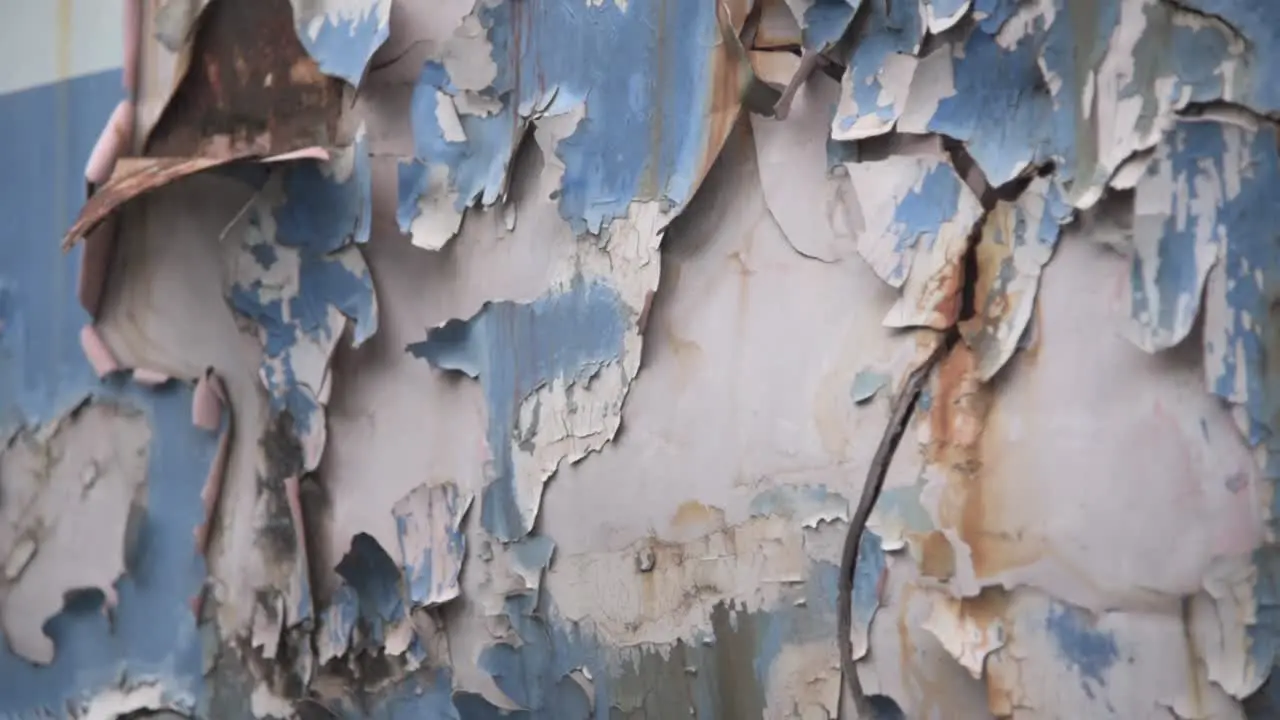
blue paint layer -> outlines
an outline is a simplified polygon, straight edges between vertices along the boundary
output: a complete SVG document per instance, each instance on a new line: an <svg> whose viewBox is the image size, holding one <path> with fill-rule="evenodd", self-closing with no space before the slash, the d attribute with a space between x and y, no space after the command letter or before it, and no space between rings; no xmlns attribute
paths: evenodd
<svg viewBox="0 0 1280 720"><path fill-rule="evenodd" d="M1176 342L1187 335L1194 321L1209 269L1198 255L1207 248L1215 259L1219 252L1219 234L1211 231L1202 241L1197 236L1203 223L1216 221L1214 217L1199 217L1197 208L1215 208L1227 191L1224 182L1228 134L1241 138L1245 132L1213 123L1180 123L1148 168L1144 181L1157 182L1156 191L1163 191L1165 186L1159 177L1168 176L1187 193L1186 202L1177 202L1170 196L1163 219L1157 215L1140 226L1158 234L1154 247L1142 242L1132 258L1130 274L1131 312L1133 319L1148 327L1154 335ZM1230 198L1215 214L1227 210L1226 227L1228 234L1253 230L1239 227L1239 213L1249 206ZM1256 190L1243 199L1247 202L1261 199ZM1155 265L1153 277L1148 281L1148 263ZM1232 218L1231 207L1237 210Z"/></svg>
<svg viewBox="0 0 1280 720"><path fill-rule="evenodd" d="M973 13L979 20L978 25L983 32L993 36L997 34L1006 21L1016 13L1020 0L973 0Z"/></svg>
<svg viewBox="0 0 1280 720"><path fill-rule="evenodd" d="M891 378L888 374L869 370L862 370L856 374L850 389L850 398L856 404L861 404L870 400L884 387L890 382Z"/></svg>
<svg viewBox="0 0 1280 720"><path fill-rule="evenodd" d="M1051 134L1049 150L1058 163L1056 174L1060 181L1068 184L1077 179L1085 187L1105 183L1113 169L1098 167L1092 127L1085 115L1097 113L1094 106L1084 107L1082 98L1087 74L1100 65L1104 58L1119 21L1120 3L1115 0L1078 1L1055 0L1055 19L1052 25L1042 31L1040 57L1048 76L1061 83L1053 97Z"/></svg>
<svg viewBox="0 0 1280 720"><path fill-rule="evenodd" d="M962 12L971 0L927 0L932 10L932 15L936 18L951 18Z"/></svg>
<svg viewBox="0 0 1280 720"><path fill-rule="evenodd" d="M530 532L534 518L522 512L513 476L512 437L521 403L543 385L556 379L571 381L587 378L602 366L622 357L628 311L615 291L608 285L578 278L566 292L547 295L526 305L507 301L488 303L468 321L453 320L429 332L425 341L409 345L407 351L437 367L482 379L489 414L487 438L494 466L482 498L481 521L486 530L506 542L519 539Z"/></svg>
<svg viewBox="0 0 1280 720"><path fill-rule="evenodd" d="M1245 104L1260 112L1273 113L1280 110L1280 73L1275 70L1280 67L1280 4L1266 0L1179 0L1179 5L1223 20L1246 40L1251 57L1245 94ZM1193 62L1193 58L1187 57L1184 62Z"/></svg>
<svg viewBox="0 0 1280 720"><path fill-rule="evenodd" d="M940 162L931 168L927 169L917 186L912 188L895 208L891 230L896 236L894 251L898 259L898 264L885 279L893 285L902 285L910 270L909 250L919 247L927 251L933 250L942 224L952 221L959 211L961 194L967 190L949 162Z"/></svg>
<svg viewBox="0 0 1280 720"><path fill-rule="evenodd" d="M843 36L862 4L862 0L815 0L813 4L807 8L801 21L803 47L809 50L821 51L829 48Z"/></svg>
<svg viewBox="0 0 1280 720"><path fill-rule="evenodd" d="M299 438L312 433L323 420L322 409L314 394L318 389L302 383L294 372L293 354L299 342L306 340L326 348L336 341L328 310L333 307L354 322L353 343L359 346L377 330L377 303L371 275L357 245L368 240L371 214L371 177L366 143L362 132L353 147L338 152L352 153L349 174L338 178L333 164L309 160L293 162L279 168L283 199L269 211L274 222L268 222L256 212L251 213L245 242L249 255L261 271L241 278L228 289L228 302L236 312L255 323L263 332L263 372L273 413L289 412ZM272 271L283 254L290 253L297 268L281 291L279 270Z"/></svg>
<svg viewBox="0 0 1280 720"><path fill-rule="evenodd" d="M1045 619L1046 627L1054 639L1061 654L1080 674L1082 681L1091 681L1100 686L1106 686L1106 675L1119 659L1119 652L1115 639L1111 634L1097 630L1085 611L1053 602ZM1092 691L1086 682L1083 687L1092 698Z"/></svg>
<svg viewBox="0 0 1280 720"><path fill-rule="evenodd" d="M294 4L310 9L311 13L298 13L297 34L304 48L325 74L341 78L353 86L359 85L371 56L389 37L389 23L380 21L379 17L386 17L391 0L366 0L359 18L340 17L333 7L326 11L325 4L343 6L343 12L350 12L350 2L325 3L307 2ZM313 34L312 26L316 20L320 20Z"/></svg>
<svg viewBox="0 0 1280 720"><path fill-rule="evenodd" d="M461 525L462 498L452 483L429 488L423 496L417 491L410 493L410 506L393 508L400 552L404 563L402 569L407 580L410 599L415 607L442 602L460 593L459 577L466 553L466 536ZM435 567L435 542L444 543L444 556L449 561L442 567ZM428 542L423 545L420 533L429 535ZM413 502L420 497L424 502Z"/></svg>
<svg viewBox="0 0 1280 720"><path fill-rule="evenodd" d="M837 121L842 130L850 130L859 119L871 116L885 122L897 119L892 103L881 106L881 96L888 91L891 97L896 93L906 93L906 88L886 88L881 84L879 76L888 58L893 54L915 55L925 34L925 20L922 6L917 2L905 2L889 0L867 0L868 17L861 26L847 63L849 80L844 86L851 90L857 113L839 117Z"/></svg>
<svg viewBox="0 0 1280 720"><path fill-rule="evenodd" d="M881 591L881 583L887 570L887 561L880 536L869 530L864 530L859 542L858 557L852 591L852 599L853 611L852 616L853 626L865 632L869 630L871 622L880 603Z"/></svg>
<svg viewBox="0 0 1280 720"><path fill-rule="evenodd" d="M286 166L282 184L285 197L291 199L273 210L280 245L302 249L308 256L317 256L335 252L353 242L363 244L369 240L372 210L371 173L367 136L360 131L351 147L333 151L346 157L332 163L306 159L295 161ZM337 166L349 163L350 167L338 171Z"/></svg>
<svg viewBox="0 0 1280 720"><path fill-rule="evenodd" d="M1052 134L1054 130L1054 104L1037 63L1040 42L1034 35L1022 38L1014 48L1005 51L996 41L995 36L979 30L972 32L964 45L963 56L953 60L955 94L942 99L927 126L930 131L941 133L965 142L968 150L992 186L998 187L1013 179L1028 165L1038 166L1053 157Z"/></svg>
<svg viewBox="0 0 1280 720"><path fill-rule="evenodd" d="M5 226L4 240L0 244L0 291L4 297L4 326L0 331L0 442L23 424L40 425L67 411L96 383L80 352L77 332L90 319L76 299L75 289L82 244L66 255L56 249L57 240L74 219L84 196L83 166L101 130L122 95L120 71L114 70L0 96L0 117L4 118L5 131L0 140L0 166L13 181L6 183L0 200Z"/></svg>
<svg viewBox="0 0 1280 720"><path fill-rule="evenodd" d="M715 77L710 53L717 52L720 40L714 3L673 3L662 0L630 0L623 11L613 3L584 7L580 0L550 0L534 4L507 0L475 10L488 38L498 74L482 95L502 102L502 110L488 117L462 116L465 142L448 142L433 110L437 91L453 96L457 91L441 65L427 64L414 95L413 125L418 161L402 167L399 220L403 229L416 214L427 165L442 164L448 168L450 188L457 192L459 208L480 199L489 204L501 194L508 165L529 118L555 102L555 113L590 100L575 131L555 149L565 167L559 199L560 212L576 232L598 232L613 219L625 215L632 200L664 200L678 208L687 202L709 163L708 146L714 139L706 118L712 107Z"/></svg>
<svg viewBox="0 0 1280 720"><path fill-rule="evenodd" d="M33 717L42 712L64 713L68 704L119 684L121 676L159 679L174 700L198 704L205 699L201 639L188 603L203 583L204 567L191 532L205 517L200 495L218 437L192 427L190 419L191 391L182 383L159 389L143 390L114 381L99 383L79 350L78 331L88 319L75 298L75 275L80 249L64 256L55 240L73 221L83 193L82 169L95 140L121 95L121 73L113 70L0 97L0 117L5 117L6 131L0 138L0 166L21 182L9 183L0 195L0 212L6 219L6 238L0 245L0 316L0 427L5 437L21 423L33 426L53 420L87 395L140 409L152 429L146 502L149 509L136 529L127 575L116 584L119 601L110 624L101 611L102 593L74 594L63 611L44 626L56 646L56 656L51 666L34 667L0 644L0 716Z"/></svg>

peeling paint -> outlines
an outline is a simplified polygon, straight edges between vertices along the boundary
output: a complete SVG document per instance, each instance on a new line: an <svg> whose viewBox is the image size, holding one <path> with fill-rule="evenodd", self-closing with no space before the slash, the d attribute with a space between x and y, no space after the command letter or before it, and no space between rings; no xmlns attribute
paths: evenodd
<svg viewBox="0 0 1280 720"><path fill-rule="evenodd" d="M18 181L0 201L14 232L0 247L0 589L0 715L97 717L165 712L194 717L627 717L828 718L840 715L836 560L856 483L890 407L874 398L947 331L949 353L932 375L860 545L851 601L857 677L877 717L1266 718L1276 695L1275 403L1269 368L1277 148L1276 12L1245 0L768 0L685 5L657 0L454 0L426 5L375 0L116 0L24 6L0 44L7 57L0 162ZM68 541L70 527L104 535L90 544Z"/></svg>
<svg viewBox="0 0 1280 720"><path fill-rule="evenodd" d="M592 97L580 119L554 150L565 168L559 200L560 212L575 232L599 233L616 219L626 218L630 202L661 201L677 209L690 200L738 113L737 69L731 66L729 49L720 44L715 4L682 7L677 11L655 0L631 0L623 10L609 4L589 13L578 13L573 0L561 0L526 10L511 0L477 8L453 36L445 59L426 63L415 90L412 115L416 160L400 165L400 227L408 233L427 203L436 208L441 196L452 205L455 221L429 220L422 228L441 232L414 241L428 248L440 248L456 231L462 210L477 202L488 206L505 197L509 167L530 121L566 114ZM449 59L491 57L477 75L474 64ZM638 133L649 138L650 144L630 141ZM618 61L598 64L595 58L610 56ZM614 159L601 166L602 156Z"/></svg>
<svg viewBox="0 0 1280 720"><path fill-rule="evenodd" d="M929 327L941 330L951 326L959 317L963 268L962 261L971 231L983 215L977 196L963 182L937 143L926 140L886 159L845 164L855 192L855 229L860 231L857 242L858 252L881 278L893 286L902 288L902 297L884 320L887 327Z"/></svg>
<svg viewBox="0 0 1280 720"><path fill-rule="evenodd" d="M831 125L831 137L838 141L858 140L889 132L905 108L908 94L917 63L917 55L926 32L925 5L921 2L894 2L890 0L866 0L867 18L854 39L842 85L840 101Z"/></svg>
<svg viewBox="0 0 1280 720"><path fill-rule="evenodd" d="M308 54L316 61L321 72L341 78L353 86L360 84L370 58L389 36L391 0L291 0L298 37Z"/></svg>
<svg viewBox="0 0 1280 720"><path fill-rule="evenodd" d="M446 484L434 487L420 486L393 507L400 543L401 569L409 582L409 598L415 606L426 607L442 604L460 595L459 578L467 547L461 524L471 504L471 497L460 498L456 485Z"/></svg>
<svg viewBox="0 0 1280 720"><path fill-rule="evenodd" d="M976 317L960 323L962 336L976 354L979 380L988 381L1009 361L1023 337L1032 316L1041 271L1051 258L1059 236L1059 226L1071 218L1071 212L1056 185L1046 176L1034 180L1015 202L1000 201L984 220L982 235L977 245Z"/></svg>

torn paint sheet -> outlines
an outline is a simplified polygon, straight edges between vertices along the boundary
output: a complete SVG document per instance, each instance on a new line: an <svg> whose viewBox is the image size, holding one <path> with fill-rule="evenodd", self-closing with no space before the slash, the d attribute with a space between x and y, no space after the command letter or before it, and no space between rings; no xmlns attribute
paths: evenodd
<svg viewBox="0 0 1280 720"><path fill-rule="evenodd" d="M842 82L840 100L831 124L831 137L838 141L859 140L889 132L905 108L920 49L926 31L925 8L921 1L865 0L867 19L859 24Z"/></svg>
<svg viewBox="0 0 1280 720"><path fill-rule="evenodd" d="M1218 215L1244 187L1246 169L1241 166L1238 152L1249 153L1246 130L1207 123L1182 124L1160 145L1137 184L1134 207L1133 268L1127 304L1132 324L1131 335L1139 346L1152 353L1176 345L1189 333L1197 317L1206 280L1213 265L1218 261L1222 236L1231 230L1219 224Z"/></svg>
<svg viewBox="0 0 1280 720"><path fill-rule="evenodd" d="M374 53L388 39L392 0L292 0L297 36L308 53L316 62L321 72L341 78L354 87L359 85L364 76L367 64Z"/></svg>
<svg viewBox="0 0 1280 720"><path fill-rule="evenodd" d="M858 252L881 278L904 293L885 319L886 326L947 328L958 319L963 270L962 262L972 230L984 213L978 199L958 175L935 140L925 140L905 153L892 155L882 160L845 163L854 191L855 230L859 230Z"/></svg>
<svg viewBox="0 0 1280 720"><path fill-rule="evenodd" d="M462 496L454 482L433 486L421 485L397 502L392 511L395 518L401 559L400 564L408 586L408 597L415 606L428 607L442 604L460 596L459 578L466 555L466 540L461 526L473 500L470 494Z"/></svg>
<svg viewBox="0 0 1280 720"><path fill-rule="evenodd" d="M61 611L64 593L91 588L103 593L110 607L117 603L116 581L128 570L127 528L134 513L145 512L148 453L152 432L144 415L135 409L113 403L92 402L63 417L41 433L21 432L0 453L0 474L3 478L3 502L0 506L0 548L4 548L6 582L0 582L0 619L9 648L29 661L46 666L54 660L54 642L44 632L45 622Z"/></svg>
<svg viewBox="0 0 1280 720"><path fill-rule="evenodd" d="M1034 179L1015 202L999 201L984 220L982 235L976 247L977 281L975 288L975 317L960 323L962 337L975 352L979 379L989 381L1009 360L1015 352L1033 314L1041 270L1052 257L1062 226L1072 214L1055 182L1049 176Z"/></svg>
<svg viewBox="0 0 1280 720"><path fill-rule="evenodd" d="M457 217L472 203L492 204L505 195L509 165L530 120L559 115L586 103L581 122L555 149L565 171L558 199L560 213L575 231L597 233L626 214L634 201L664 202L677 210L687 202L702 179L739 113L739 62L720 40L717 2L668 8L653 0L630 0L623 9L611 3L584 13L578 0L558 0L530 7L510 1L479 5L457 31L442 59L427 62L415 90L412 116L416 159L401 165L398 219L406 232L425 209L435 218L421 227L439 234L415 241L425 247L441 247L456 230ZM638 132L653 139L650 143L633 142ZM461 57L492 60L487 63L457 61ZM618 62L598 63L597 57L614 57Z"/></svg>
<svg viewBox="0 0 1280 720"><path fill-rule="evenodd" d="M489 303L467 321L454 320L428 332L426 340L409 346L408 351L441 369L460 372L483 382L489 414L487 439L493 463L482 499L481 517L484 528L504 541L518 540L531 530L541 499L545 467L533 467L531 476L516 476L517 454L536 452L544 402L557 402L560 407L548 407L545 422L564 428L577 412L568 401L598 375L609 377L625 371L617 362L626 351L625 340L635 317L613 288L602 280L578 278L565 291L557 291L526 304L507 302ZM603 439L615 433L620 415L614 414ZM550 385L559 392L539 393L540 389Z"/></svg>
<svg viewBox="0 0 1280 720"><path fill-rule="evenodd" d="M1244 98L1238 79L1244 75L1243 44L1219 21L1189 12L1163 0L1117 0L1084 5L1056 0L1040 0L1034 3L978 3L973 10L980 23L953 47L950 72L940 65L916 71L929 82L914 82L904 115L912 118L903 127L938 132L963 141L993 187L1000 187L1029 169L1052 160L1072 206L1089 208L1101 197L1110 178L1129 157L1154 145L1173 113L1190 103Z"/></svg>
<svg viewBox="0 0 1280 720"><path fill-rule="evenodd" d="M254 198L243 239L229 248L229 303L236 312L254 324L264 351L260 374L275 413L287 413L304 450L302 472L317 467L325 442L323 399L330 372L330 359L347 326L352 325L352 345L359 346L377 330L377 302L370 273L357 244L367 240L370 224L370 179L363 142L359 141L327 162L306 160L279 167Z"/></svg>
<svg viewBox="0 0 1280 720"><path fill-rule="evenodd" d="M202 696L201 641L186 603L203 582L204 567L196 552L190 529L200 521L199 478L212 455L213 441L190 424L190 394L172 386L148 390L127 389L119 396L109 389L70 416L34 435L21 435L0 454L0 472L3 476L0 518L25 506L34 510L23 515L38 548L14 582L0 581L0 600L8 642L0 650L0 713L32 717L54 706L81 710L128 708L128 703L145 695L149 707L194 714ZM17 482L23 476L44 480L37 495L21 496L33 489ZM12 547L3 536L17 527L0 522L0 547ZM11 635L15 617L23 630Z"/></svg>
<svg viewBox="0 0 1280 720"><path fill-rule="evenodd" d="M1231 314L1265 312L1261 297L1277 260L1265 239L1271 232L1260 228L1255 204L1277 176L1274 129L1254 130L1217 122L1179 122L1159 149L1138 184L1135 205L1133 276L1128 301L1135 342L1149 351L1170 347L1183 339L1193 326L1210 271L1221 258L1223 279L1236 287L1230 291L1219 284L1211 289L1207 302L1210 308L1221 307L1228 315L1206 326L1206 370L1211 389L1238 405L1261 399L1261 387L1253 386L1247 378L1255 377L1247 346L1236 339L1255 336L1249 322L1231 322ZM1273 414L1253 404L1251 415L1255 422L1270 423ZM1255 242L1251 235L1265 233Z"/></svg>
<svg viewBox="0 0 1280 720"><path fill-rule="evenodd" d="M399 566L377 541L365 533L359 533L352 538L350 548L334 569L342 581L322 619L317 635L319 659L322 663L351 651L376 655L383 653L393 656L405 655L412 662L421 662L427 656L410 616L406 579Z"/></svg>
<svg viewBox="0 0 1280 720"><path fill-rule="evenodd" d="M785 0L802 31L803 46L808 50L820 52L830 48L841 39L865 0Z"/></svg>
<svg viewBox="0 0 1280 720"><path fill-rule="evenodd" d="M1240 100L1255 111L1270 115L1280 110L1280 77L1273 70L1280 61L1280 5L1264 2L1242 2L1238 0L1177 0L1175 5L1224 23L1243 40L1251 56L1238 80ZM1183 56L1184 65L1190 65L1190 56Z"/></svg>
<svg viewBox="0 0 1280 720"><path fill-rule="evenodd" d="M943 134L964 142L968 151L993 187L999 187L1016 177L1026 168L1038 166L1051 157L1052 99L1043 82L1038 64L1038 44L1034 37L1021 38L1012 48L1004 48L994 35L975 29L970 32L968 38L952 47L951 83L934 83L923 87L936 93L948 93L940 97L912 97L911 103L933 108L934 112L925 126L926 130Z"/></svg>
<svg viewBox="0 0 1280 720"><path fill-rule="evenodd" d="M1234 99L1240 95L1233 79L1243 74L1243 44L1221 22L1187 11L1179 4L1157 0L1116 0L1090 8L1058 1L1053 21L1043 35L1040 66L1054 100L1054 155L1058 163L1057 175L1068 190L1070 204L1083 208L1091 207L1102 195L1108 181L1131 155L1153 147L1175 112L1192 103Z"/></svg>
<svg viewBox="0 0 1280 720"><path fill-rule="evenodd" d="M165 28L183 39L181 55L173 88L148 82L139 106L151 108L138 123L145 128L153 122L139 150L144 157L121 157L107 181L89 199L62 241L66 250L129 200L192 174L244 159L286 159L302 150L311 156L340 141L341 83L322 74L292 33L292 10L286 0L222 0L208 5L173 0L152 14L147 23ZM163 111L155 109L159 98L163 98ZM155 54L167 54L163 48L153 48Z"/></svg>
<svg viewBox="0 0 1280 720"><path fill-rule="evenodd" d="M830 175L826 166L831 108L838 99L839 85L821 72L814 74L801 86L793 99L788 118L784 123L752 113L750 119L760 180L765 203L788 241L798 253L821 261L832 262L854 254L856 247L849 219L848 199L851 189L847 180ZM759 77L766 82L785 85L800 68L801 60L789 52L753 52L750 59Z"/></svg>

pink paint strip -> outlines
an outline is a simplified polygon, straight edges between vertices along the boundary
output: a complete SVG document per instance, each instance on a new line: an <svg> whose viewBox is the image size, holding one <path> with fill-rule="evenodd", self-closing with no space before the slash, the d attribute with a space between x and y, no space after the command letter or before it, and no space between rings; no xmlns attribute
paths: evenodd
<svg viewBox="0 0 1280 720"><path fill-rule="evenodd" d="M285 485L286 496L294 526L296 545L298 549L297 562L304 576L309 572L305 525L300 498L300 479L296 477L285 478Z"/></svg>
<svg viewBox="0 0 1280 720"><path fill-rule="evenodd" d="M138 59L140 51L140 42L142 15L141 0L125 0L123 10L123 32L124 44L123 73L123 84L126 92L131 99L136 99L135 95L138 76Z"/></svg>
<svg viewBox="0 0 1280 720"><path fill-rule="evenodd" d="M108 271L115 250L117 221L114 215L107 218L87 235L84 249L80 257L77 281L77 298L88 314L96 320L99 314L104 293Z"/></svg>
<svg viewBox="0 0 1280 720"><path fill-rule="evenodd" d="M116 107L96 142L86 166L85 173L86 180L95 185L101 185L109 179L119 156L127 147L131 138L134 119L134 106L131 100L122 100Z"/></svg>
<svg viewBox="0 0 1280 720"><path fill-rule="evenodd" d="M262 160L263 163L281 162L303 159L314 159L322 161L326 161L330 160L330 154L325 148L318 146L311 146L311 147L267 157Z"/></svg>
<svg viewBox="0 0 1280 720"><path fill-rule="evenodd" d="M193 393L192 416L192 425L208 431L216 431L219 427L221 422L223 389L219 377L208 369L205 374L197 383Z"/></svg>
<svg viewBox="0 0 1280 720"><path fill-rule="evenodd" d="M132 378L135 383L150 387L158 387L168 382L171 378L169 375L160 371L147 368L134 368L132 372Z"/></svg>
<svg viewBox="0 0 1280 720"><path fill-rule="evenodd" d="M99 378L103 377L120 369L119 363L110 349L93 325L85 325L80 331L80 340L83 352Z"/></svg>
<svg viewBox="0 0 1280 720"><path fill-rule="evenodd" d="M198 552L207 558L207 554L213 520L217 512L229 461L234 415L228 411L228 420L219 440L218 448L207 475L201 497L204 514L202 522L194 531L194 538ZM221 378L210 368L197 385L193 401L193 424L204 429L217 430L223 407L231 411L225 387ZM203 600L203 593L194 600L193 609L198 619Z"/></svg>

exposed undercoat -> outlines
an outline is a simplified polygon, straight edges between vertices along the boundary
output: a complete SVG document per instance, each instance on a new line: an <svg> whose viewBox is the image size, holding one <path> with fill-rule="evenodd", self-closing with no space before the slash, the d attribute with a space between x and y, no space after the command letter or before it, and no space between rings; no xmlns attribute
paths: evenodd
<svg viewBox="0 0 1280 720"><path fill-rule="evenodd" d="M10 229L0 261L0 717L114 718L161 710L187 717L676 718L838 718L842 688L835 637L840 547L896 388L949 330L961 338L933 370L860 544L851 607L858 676L884 718L1272 718L1280 711L1279 388L1274 381L1280 214L1280 6L1264 0L452 0L427 4L378 0L70 0L19 9L0 30L0 164L12 177L0 199ZM762 116L747 98L760 81L778 89L809 68L787 110Z"/></svg>

